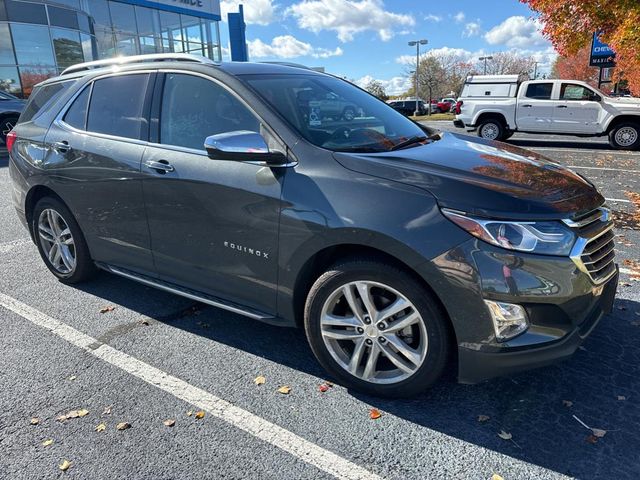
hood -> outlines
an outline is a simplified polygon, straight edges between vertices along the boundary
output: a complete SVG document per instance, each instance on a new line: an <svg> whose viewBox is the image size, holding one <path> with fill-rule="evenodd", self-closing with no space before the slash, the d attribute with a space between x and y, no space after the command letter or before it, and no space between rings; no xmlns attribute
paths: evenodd
<svg viewBox="0 0 640 480"><path fill-rule="evenodd" d="M390 152L368 154L334 153L336 160L348 169L415 186L426 190L436 198L440 206L454 209L481 216L508 219L533 220L568 218L588 212L604 203L604 199L591 184L581 176L538 154L500 142L490 141L446 132L441 135L441 140L421 146Z"/></svg>

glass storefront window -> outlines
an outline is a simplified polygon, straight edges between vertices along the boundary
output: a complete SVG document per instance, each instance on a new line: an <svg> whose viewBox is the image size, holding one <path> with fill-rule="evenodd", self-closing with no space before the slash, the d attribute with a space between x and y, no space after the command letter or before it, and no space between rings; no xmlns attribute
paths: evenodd
<svg viewBox="0 0 640 480"><path fill-rule="evenodd" d="M201 30L200 23L200 19L196 17L192 17L184 15L181 15L182 25L184 32L184 39L190 42L201 43L203 42L203 36Z"/></svg>
<svg viewBox="0 0 640 480"><path fill-rule="evenodd" d="M95 32L96 43L98 56L99 59L108 58L116 55L116 53L114 41L114 37L111 31L100 27L101 28L96 27Z"/></svg>
<svg viewBox="0 0 640 480"><path fill-rule="evenodd" d="M48 7L49 19L49 24L52 26L56 26L68 28L76 30L79 28L78 21L78 17L76 12L68 9L50 6Z"/></svg>
<svg viewBox="0 0 640 480"><path fill-rule="evenodd" d="M136 55L139 53L138 44L138 37L128 34L121 34L117 33L116 36L116 51L118 55Z"/></svg>
<svg viewBox="0 0 640 480"><path fill-rule="evenodd" d="M111 28L111 18L110 14L109 7L107 0L91 0L88 4L89 8L89 12L93 19L96 25L104 27Z"/></svg>
<svg viewBox="0 0 640 480"><path fill-rule="evenodd" d="M83 34L80 34L82 50L83 53L84 61L91 61L98 57L94 54L95 50L94 43L91 36Z"/></svg>
<svg viewBox="0 0 640 480"><path fill-rule="evenodd" d="M111 1L109 1L109 6L113 28L120 31L132 33L136 33L137 31L134 9L132 5Z"/></svg>
<svg viewBox="0 0 640 480"><path fill-rule="evenodd" d="M91 29L90 20L88 16L78 12L77 14L77 18L79 27L80 30L84 32L91 33Z"/></svg>
<svg viewBox="0 0 640 480"><path fill-rule="evenodd" d="M47 16L44 5L40 4L23 2L22 1L6 0L5 2L8 19L11 21L35 24L47 24Z"/></svg>
<svg viewBox="0 0 640 480"><path fill-rule="evenodd" d="M180 32L181 27L180 20L180 15L172 12L160 11L159 14L160 18L161 30L161 34L162 38L168 39L173 37L174 32Z"/></svg>
<svg viewBox="0 0 640 480"><path fill-rule="evenodd" d="M56 29L52 28L51 33L57 64L60 70L75 64L80 63L84 61L83 51L79 33L62 29Z"/></svg>
<svg viewBox="0 0 640 480"><path fill-rule="evenodd" d="M16 64L15 57L13 51L13 46L9 30L8 24L0 24L0 64Z"/></svg>
<svg viewBox="0 0 640 480"><path fill-rule="evenodd" d="M50 38L48 28L43 26L11 24L11 30L14 43L17 60L19 65L42 65L51 66L55 65L54 56Z"/></svg>
<svg viewBox="0 0 640 480"><path fill-rule="evenodd" d="M26 66L19 68L23 94L26 98L30 95L34 85L54 76L56 76L58 73L55 67Z"/></svg>
<svg viewBox="0 0 640 480"><path fill-rule="evenodd" d="M78 0L48 0L48 3L56 3L68 6L77 9L81 8L80 7L80 1ZM89 2L92 3L92 1Z"/></svg>
<svg viewBox="0 0 640 480"><path fill-rule="evenodd" d="M0 66L0 90L16 95L21 96L21 88L20 79L18 75L17 67Z"/></svg>
<svg viewBox="0 0 640 480"><path fill-rule="evenodd" d="M144 7L135 6L135 10L138 32L141 35L147 36L160 37L160 31L161 33L160 24L159 11Z"/></svg>

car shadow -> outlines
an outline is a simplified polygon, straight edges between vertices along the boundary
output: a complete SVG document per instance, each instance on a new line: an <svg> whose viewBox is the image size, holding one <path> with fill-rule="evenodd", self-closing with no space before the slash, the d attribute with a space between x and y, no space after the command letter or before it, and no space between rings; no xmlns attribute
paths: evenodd
<svg viewBox="0 0 640 480"><path fill-rule="evenodd" d="M607 478L637 478L640 467L636 454L640 449L640 327L631 322L639 322L640 302L617 299L612 315L606 315L576 355L562 363L506 378L499 378L476 385L459 385L448 375L420 397L409 399L382 399L352 392L354 396L383 411L419 425L476 445L564 474L586 479ZM269 325L198 303L187 301L170 314L154 315L154 306L162 303L168 294L103 272L99 280L79 285L80 289L177 328L321 378L330 378L314 359L302 330ZM592 428L607 430L607 434L600 439L590 436L592 432L580 424L573 415ZM504 440L497 435L502 431L511 434L512 440ZM479 422L480 414L489 418Z"/></svg>
<svg viewBox="0 0 640 480"><path fill-rule="evenodd" d="M561 148L574 149L597 150L608 150L618 153L619 151L613 149L607 142L593 142L577 140L544 140L532 138L511 138L504 142L517 146L525 148Z"/></svg>

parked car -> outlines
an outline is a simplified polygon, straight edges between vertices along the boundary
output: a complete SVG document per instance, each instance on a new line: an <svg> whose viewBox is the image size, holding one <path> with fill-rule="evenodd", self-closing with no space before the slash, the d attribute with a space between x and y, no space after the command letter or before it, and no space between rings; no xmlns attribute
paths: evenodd
<svg viewBox="0 0 640 480"><path fill-rule="evenodd" d="M490 141L434 131L407 119L381 101L342 79L302 68L242 62L217 64L198 56L161 54L98 61L67 68L61 75L37 85L20 120L8 137L10 178L16 210L52 274L67 285L85 281L100 269L150 286L272 324L303 327L314 355L333 377L347 387L382 396L412 396L433 384L443 372L456 368L459 382L471 383L552 362L570 356L612 306L617 285L613 225L602 195L579 175L532 152ZM337 119L312 124L296 93L302 90L322 94L328 91L366 110L367 118L353 125Z"/></svg>
<svg viewBox="0 0 640 480"><path fill-rule="evenodd" d="M361 109L355 104L346 100L333 92L326 92L305 88L296 92L296 100L299 108L304 110L307 117L307 123L321 125L323 119L329 118L336 119L342 119L348 121L352 121L358 114Z"/></svg>
<svg viewBox="0 0 640 480"><path fill-rule="evenodd" d="M6 135L10 132L17 122L18 118L24 107L25 101L3 91L0 91L0 142L5 145L6 141Z"/></svg>
<svg viewBox="0 0 640 480"><path fill-rule="evenodd" d="M537 80L520 82L518 75L472 76L468 77L457 105L455 125L470 131L477 131L479 136L493 140L505 140L515 132L572 135L586 137L608 136L610 145L615 149L634 150L640 148L640 98L613 98L583 82L575 80Z"/></svg>
<svg viewBox="0 0 640 480"><path fill-rule="evenodd" d="M455 106L456 100L453 98L447 97L449 98L444 98L437 102L437 107L439 112L446 113L451 111L451 108Z"/></svg>
<svg viewBox="0 0 640 480"><path fill-rule="evenodd" d="M401 113L406 116L413 116L416 110L416 100L395 100L388 103L393 109ZM418 100L418 109L419 115L425 115L428 113L426 104L422 100Z"/></svg>

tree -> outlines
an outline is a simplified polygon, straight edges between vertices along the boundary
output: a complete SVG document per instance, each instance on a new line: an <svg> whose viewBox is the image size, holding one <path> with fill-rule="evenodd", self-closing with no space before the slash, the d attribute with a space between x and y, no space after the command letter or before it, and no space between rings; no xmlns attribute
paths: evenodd
<svg viewBox="0 0 640 480"><path fill-rule="evenodd" d="M378 98L383 101L387 101L389 98L386 92L383 84L379 81L375 80L371 80L365 87L365 90Z"/></svg>
<svg viewBox="0 0 640 480"><path fill-rule="evenodd" d="M539 13L544 26L543 32L552 42L560 54L565 56L576 55L580 49L589 46L594 32L601 32L600 39L609 45L615 51L617 68L613 77L618 80L624 78L628 81L631 92L640 96L640 2L636 0L573 0L520 0Z"/></svg>
<svg viewBox="0 0 640 480"><path fill-rule="evenodd" d="M533 73L535 61L532 57L522 57L513 52L500 52L491 55L493 58L487 61L487 74L491 75L526 74ZM484 61L475 64L475 71L484 72Z"/></svg>
<svg viewBox="0 0 640 480"><path fill-rule="evenodd" d="M557 57L552 67L552 73L555 78L564 79L571 79L580 80L588 83L593 86L597 86L599 78L599 68L589 66L590 46L582 47L575 55L561 55Z"/></svg>
<svg viewBox="0 0 640 480"><path fill-rule="evenodd" d="M453 92L456 94L460 92L465 80L471 69L471 64L465 61L463 57L454 53L450 54L436 54L431 52L421 56L418 74L418 80L420 92L420 96L424 98L439 98L448 96ZM411 86L406 94L411 96L415 95L415 69L408 68L407 74L411 77Z"/></svg>

